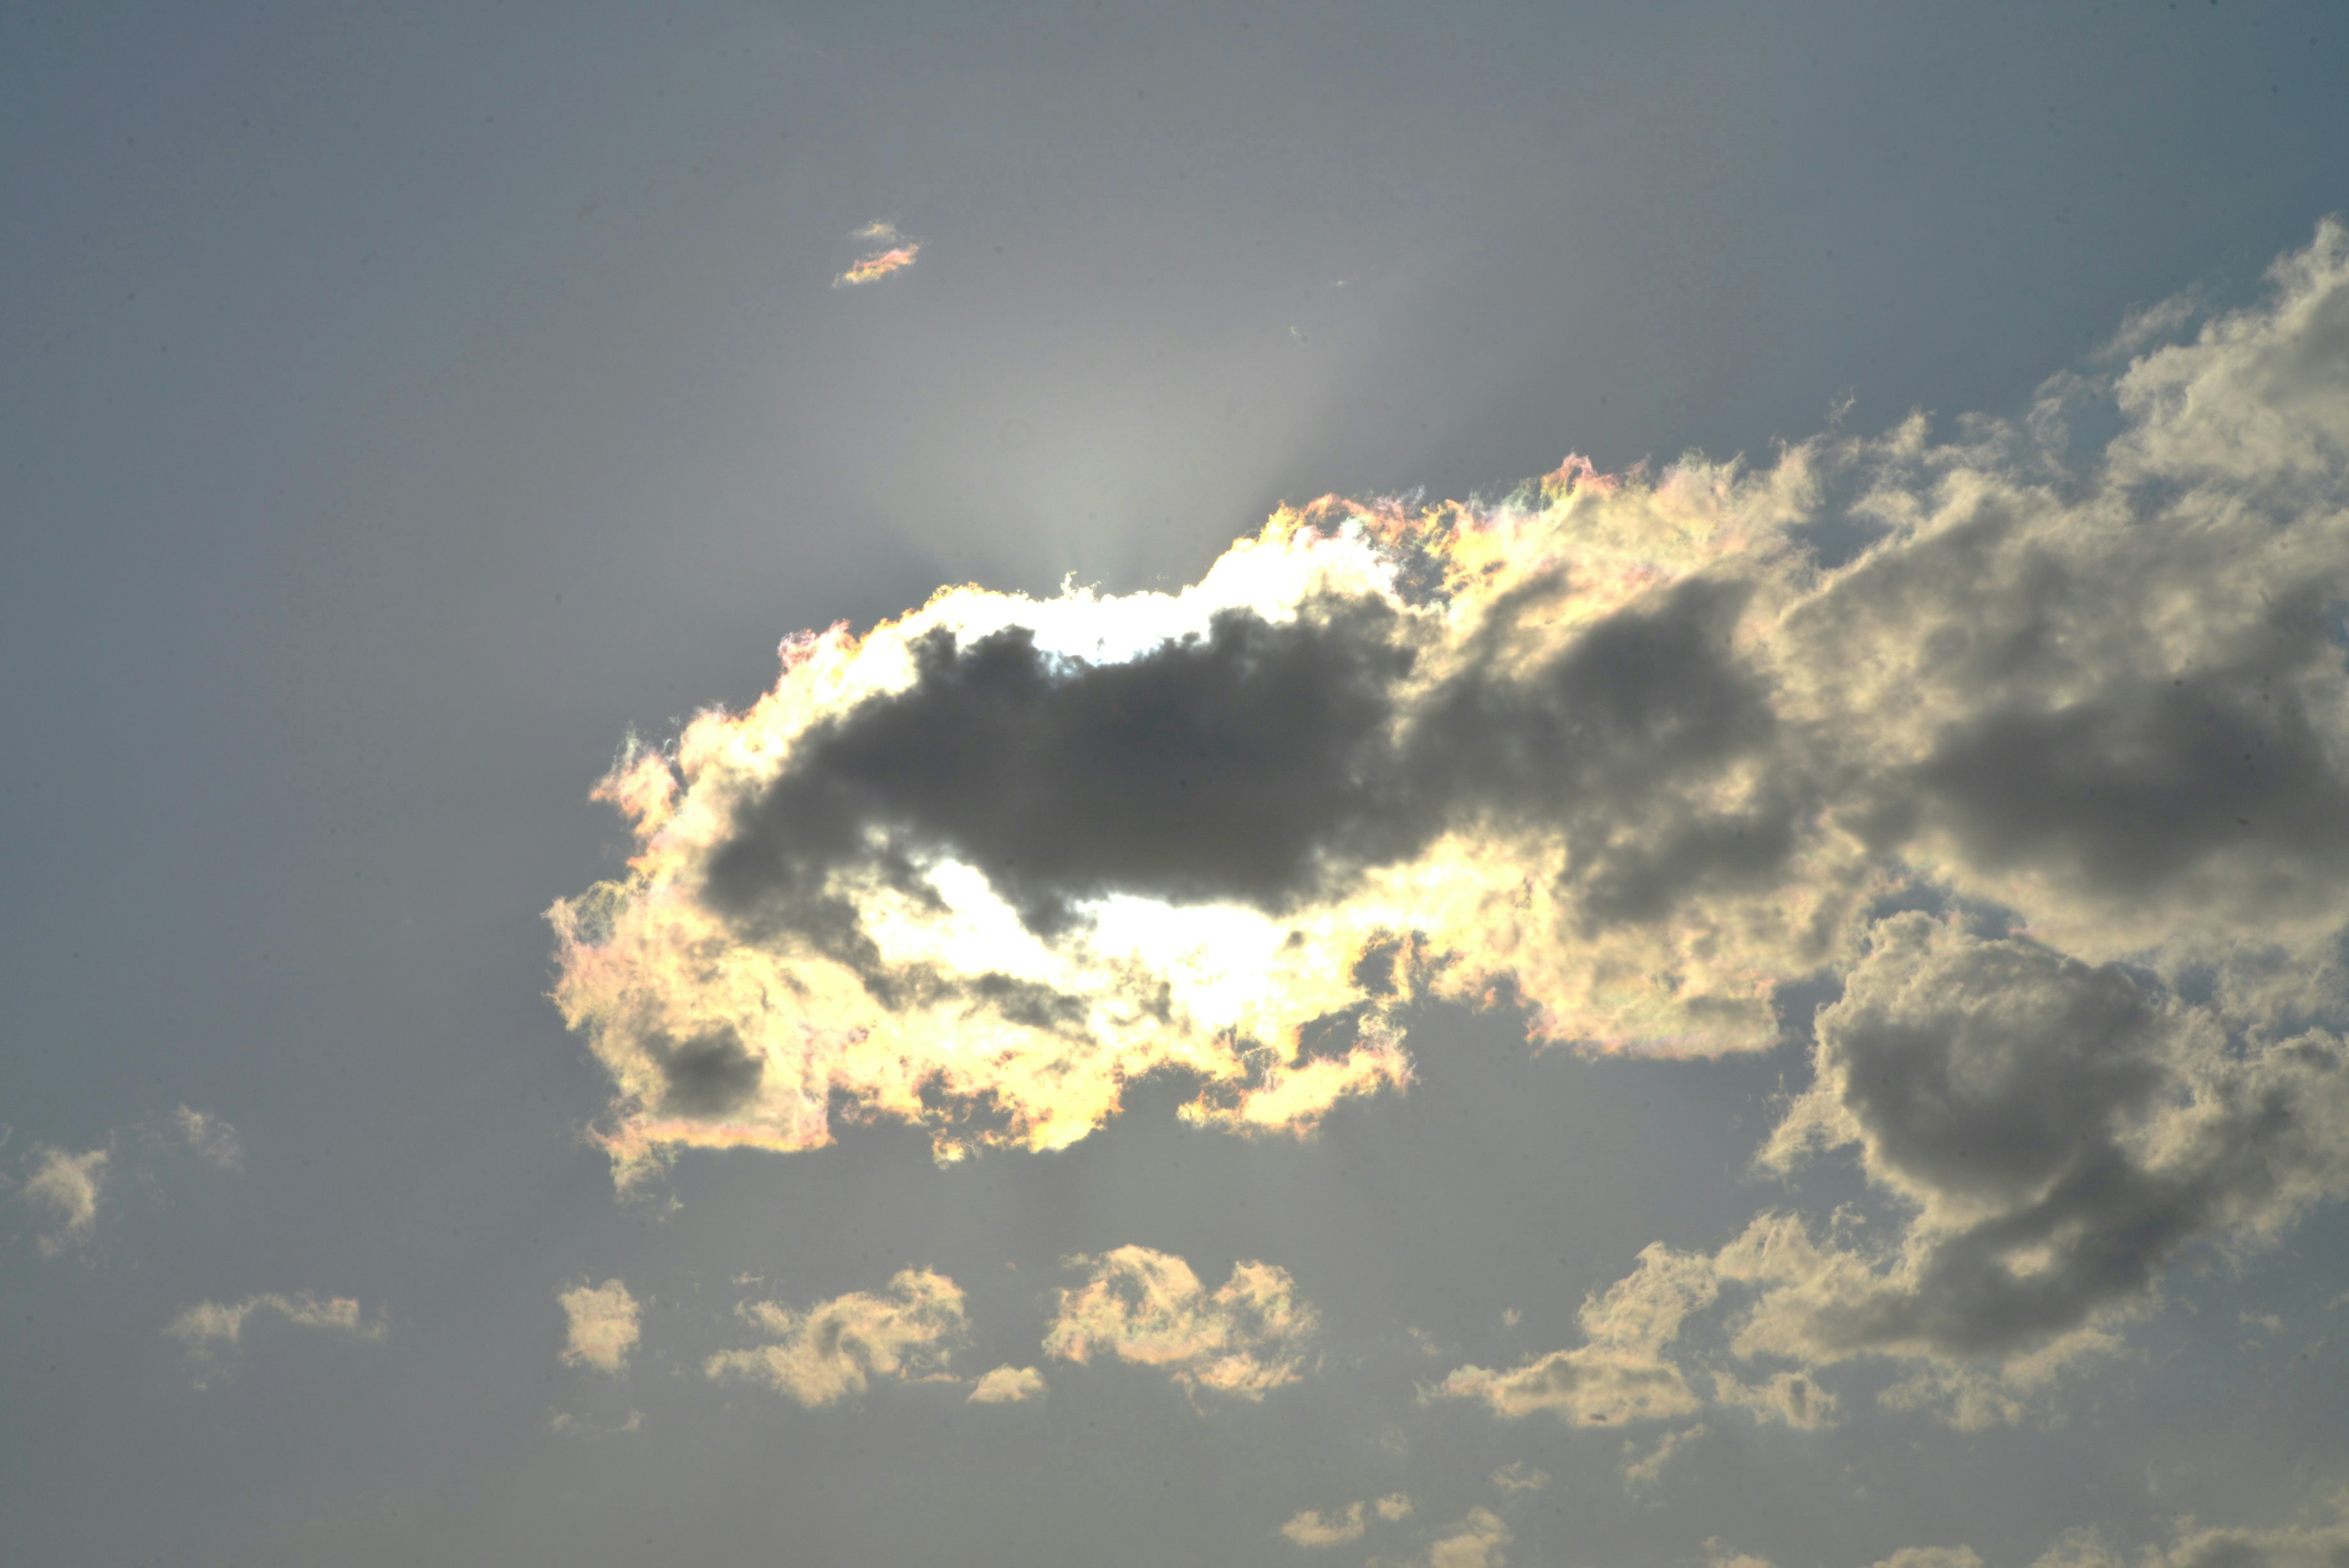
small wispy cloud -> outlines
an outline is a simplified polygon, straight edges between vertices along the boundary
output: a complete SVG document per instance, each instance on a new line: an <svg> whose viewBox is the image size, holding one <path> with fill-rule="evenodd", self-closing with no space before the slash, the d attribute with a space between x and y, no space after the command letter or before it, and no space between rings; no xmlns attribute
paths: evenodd
<svg viewBox="0 0 2349 1568"><path fill-rule="evenodd" d="M229 1348L240 1345L246 1324L258 1314L274 1315L297 1327L369 1341L384 1339L388 1326L380 1313L370 1320L354 1297L322 1297L307 1291L296 1293L258 1293L232 1304L206 1301L184 1309L164 1329L165 1335L180 1340L200 1365L199 1386L218 1376L218 1363Z"/></svg>
<svg viewBox="0 0 2349 1568"><path fill-rule="evenodd" d="M919 253L921 244L902 234L892 223L874 222L855 231L852 237L865 244L878 246L858 259L833 280L833 288L859 286L879 280L913 265Z"/></svg>
<svg viewBox="0 0 2349 1568"><path fill-rule="evenodd" d="M233 1171L243 1169L243 1148L237 1129L224 1118L181 1105L172 1113L172 1122L189 1147L202 1159L222 1170Z"/></svg>

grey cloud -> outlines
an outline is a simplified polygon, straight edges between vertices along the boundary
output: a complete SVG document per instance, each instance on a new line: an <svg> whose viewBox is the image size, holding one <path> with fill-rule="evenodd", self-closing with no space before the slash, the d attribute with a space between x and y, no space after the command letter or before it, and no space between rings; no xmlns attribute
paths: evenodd
<svg viewBox="0 0 2349 1568"><path fill-rule="evenodd" d="M2310 1201L2349 1187L2349 1055L2339 1040L2313 1033L2271 1044L2231 1040L2216 1019L2151 991L2115 966L2091 967L2023 940L1982 940L1913 913L1885 921L1841 999L1818 1015L1815 1084L1781 1128L1775 1153L1784 1160L1807 1144L1858 1144L1865 1170L1917 1207L1899 1269L1877 1284L1827 1291L1770 1331L1836 1355L1882 1346L1969 1357L2022 1354L2091 1324L2101 1311L2142 1299L2161 1269L2191 1242L2271 1234Z"/></svg>
<svg viewBox="0 0 2349 1568"><path fill-rule="evenodd" d="M734 1029L721 1024L692 1038L679 1042L661 1030L647 1032L646 1049L657 1064L665 1085L660 1109L678 1115L706 1117L720 1116L756 1094L765 1071L765 1058L745 1049Z"/></svg>
<svg viewBox="0 0 2349 1568"><path fill-rule="evenodd" d="M1037 929L1058 929L1071 901L1117 888L1188 901L1235 898L1276 909L1309 892L1352 838L1378 826L1362 779L1411 655L1392 645L1392 614L1375 602L1332 604L1284 626L1237 611L1216 615L1206 636L1171 642L1125 663L1050 659L1022 628L996 632L965 648L942 628L915 644L916 680L905 691L874 698L802 742L791 767L741 812L734 836L711 855L708 883L712 902L750 920L840 918L814 891L833 867L875 853L885 875L916 854L947 850L970 860Z"/></svg>

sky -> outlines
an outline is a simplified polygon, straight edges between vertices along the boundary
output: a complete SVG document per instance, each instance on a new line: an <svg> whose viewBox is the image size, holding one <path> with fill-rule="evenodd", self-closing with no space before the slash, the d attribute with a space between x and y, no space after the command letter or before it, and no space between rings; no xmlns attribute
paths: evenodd
<svg viewBox="0 0 2349 1568"><path fill-rule="evenodd" d="M2349 1549L2349 25L2323 4L1458 5L0 6L0 1554L23 1564L1411 1564L1417 1568L2340 1568Z"/></svg>

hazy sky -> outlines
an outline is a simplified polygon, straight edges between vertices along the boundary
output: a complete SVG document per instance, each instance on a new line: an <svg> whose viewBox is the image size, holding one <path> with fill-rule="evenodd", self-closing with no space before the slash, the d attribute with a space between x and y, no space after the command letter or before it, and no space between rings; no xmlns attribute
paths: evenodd
<svg viewBox="0 0 2349 1568"><path fill-rule="evenodd" d="M2326 4L2050 5L0 7L0 621L7 880L0 995L0 1556L25 1564L1419 1564L1423 1568L2339 1568L2349 1543L2349 19Z"/></svg>

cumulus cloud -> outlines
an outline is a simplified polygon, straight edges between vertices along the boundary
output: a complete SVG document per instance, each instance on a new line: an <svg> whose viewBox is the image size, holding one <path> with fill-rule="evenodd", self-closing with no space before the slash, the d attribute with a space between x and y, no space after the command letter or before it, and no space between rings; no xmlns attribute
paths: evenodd
<svg viewBox="0 0 2349 1568"><path fill-rule="evenodd" d="M994 1368L981 1377L967 1399L968 1403L989 1404L1020 1403L1042 1397L1048 1392L1047 1383L1036 1367L1016 1367L1007 1365Z"/></svg>
<svg viewBox="0 0 2349 1568"><path fill-rule="evenodd" d="M57 1147L37 1147L32 1155L32 1170L21 1192L26 1202L48 1213L57 1229L37 1238L38 1249L46 1255L54 1255L88 1239L94 1231L99 1195L107 1176L110 1153L100 1147L75 1155Z"/></svg>
<svg viewBox="0 0 2349 1568"><path fill-rule="evenodd" d="M1407 1494L1400 1491L1377 1498L1371 1506L1381 1519L1389 1522L1397 1522L1411 1516L1414 1510L1413 1502Z"/></svg>
<svg viewBox="0 0 2349 1568"><path fill-rule="evenodd" d="M561 1354L565 1365L588 1367L614 1375L623 1372L640 1334L640 1307L624 1282L615 1277L594 1288L584 1283L562 1293L558 1299L566 1319L566 1343Z"/></svg>
<svg viewBox="0 0 2349 1568"><path fill-rule="evenodd" d="M217 1364L228 1349L240 1344L247 1322L259 1314L274 1316L297 1327L367 1341L382 1340L388 1326L380 1313L370 1319L353 1297L323 1297L307 1291L296 1293L267 1293L254 1294L232 1304L206 1301L184 1309L162 1330L167 1336L179 1340L203 1369L199 1383L210 1381L217 1373Z"/></svg>
<svg viewBox="0 0 2349 1568"><path fill-rule="evenodd" d="M2268 296L2097 380L2060 379L2022 421L1961 421L1945 440L1920 416L1879 437L1820 436L1759 467L1691 460L1617 478L1576 461L1505 499L1423 507L1329 500L1282 511L1179 594L1020 596L956 587L859 639L842 627L789 639L777 687L742 713L705 712L666 752L632 751L597 791L631 818L638 843L630 875L556 906L560 1004L616 1083L605 1137L624 1179L682 1147L815 1147L841 1114L923 1126L945 1159L976 1146L1065 1147L1102 1125L1136 1078L1174 1071L1200 1085L1191 1118L1243 1131L1309 1130L1340 1100L1407 1086L1402 1022L1428 997L1517 1007L1537 1039L1604 1049L1709 1053L1771 1044L1781 982L1850 970L1888 908L1965 908L2089 967L2125 961L2165 982L2197 977L2238 1032L2349 1021L2336 938L2349 923L2349 691L2337 608L2349 599L2349 232L2332 223L2277 267ZM2101 451L2072 452L2073 410L2105 399L2121 430ZM1825 566L1809 545L1825 524L1873 536L1854 559Z"/></svg>
<svg viewBox="0 0 2349 1568"><path fill-rule="evenodd" d="M1822 1364L1868 1353L1986 1364L2022 1379L2100 1341L2117 1316L2147 1301L2163 1268L2196 1241L2248 1247L2271 1241L2313 1201L2349 1192L2349 1050L2323 1030L2264 1041L2115 965L2091 966L2023 939L1986 940L1912 913L1879 923L1871 951L1817 1021L1814 1083L1779 1126L1764 1158L1786 1165L1820 1147L1857 1147L1868 1179L1901 1199L1909 1217L1897 1246L1880 1257L1815 1240L1796 1220L1766 1215L1713 1261L1718 1278L1756 1293L1737 1333L1738 1353ZM1964 1374L1948 1371L1894 1392L1918 1399L1970 1394ZM1998 1413L1979 1386L1970 1393L1983 1419Z"/></svg>
<svg viewBox="0 0 2349 1568"><path fill-rule="evenodd" d="M1356 1501L1344 1510L1324 1513L1314 1511L1300 1511L1280 1527L1280 1533L1296 1545L1311 1548L1333 1547L1361 1539L1365 1532L1363 1503Z"/></svg>
<svg viewBox="0 0 2349 1568"><path fill-rule="evenodd" d="M226 1171L242 1170L243 1160L243 1144L235 1127L223 1118L181 1105L172 1113L172 1122L190 1149L204 1161Z"/></svg>
<svg viewBox="0 0 2349 1568"><path fill-rule="evenodd" d="M1719 1289L1711 1262L1656 1245L1642 1251L1640 1269L1605 1292L1586 1297L1579 1316L1587 1344L1547 1355L1505 1373L1473 1366L1454 1369L1429 1397L1481 1398L1499 1416L1514 1419L1544 1410L1572 1425L1605 1425L1685 1417L1702 1407L1679 1367L1662 1355L1689 1314L1712 1304Z"/></svg>
<svg viewBox="0 0 2349 1568"><path fill-rule="evenodd" d="M712 1355L704 1365L710 1379L740 1378L761 1382L812 1409L864 1394L874 1380L942 1380L949 1377L949 1355L968 1338L963 1292L948 1278L932 1271L907 1269L894 1276L884 1293L851 1293L801 1311L772 1302L744 1303L738 1315L767 1334L770 1344Z"/></svg>
<svg viewBox="0 0 2349 1568"><path fill-rule="evenodd" d="M1257 1262L1238 1262L1225 1283L1209 1293L1183 1258L1137 1246L1126 1246L1099 1256L1071 1258L1068 1266L1085 1270L1083 1283L1057 1293L1056 1314L1043 1343L1048 1354L1083 1365L1099 1354L1160 1369L1191 1391L1201 1389L1252 1400L1299 1378L1319 1322L1314 1308L1296 1293L1294 1282L1282 1268Z"/></svg>

